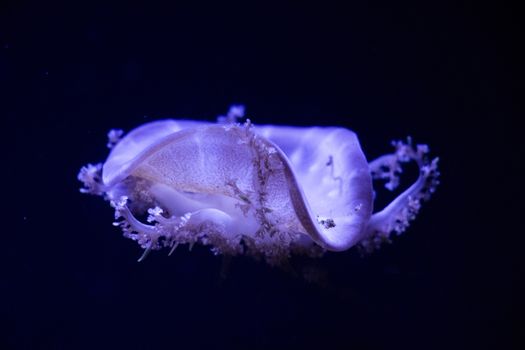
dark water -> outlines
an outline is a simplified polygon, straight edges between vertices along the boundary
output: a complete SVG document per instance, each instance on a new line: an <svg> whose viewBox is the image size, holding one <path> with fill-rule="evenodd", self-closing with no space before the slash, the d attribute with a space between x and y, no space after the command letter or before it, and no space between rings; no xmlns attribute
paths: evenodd
<svg viewBox="0 0 525 350"><path fill-rule="evenodd" d="M512 34L520 27L510 11L463 3L424 5L391 2L337 6L286 2L232 5L200 3L165 7L125 5L55 4L33 1L0 4L0 33L1 129L4 159L2 169L2 253L0 317L0 349L204 348L282 349L509 348L523 343L517 318L524 319L517 310L522 270L513 255L520 229L512 226L519 216L511 216L520 194L510 189L510 177L520 173L521 164L508 162L512 153L523 149L511 147L515 102L510 87L513 76ZM433 154L441 157L442 186L407 232L375 254L362 259L356 250L329 254L318 260L293 260L293 272L280 270L246 258L234 258L227 267L205 248L181 249L169 258L166 251L152 253L142 264L136 262L142 251L112 226L113 210L101 199L80 194L76 174L82 165L106 158L106 132L111 128L130 129L146 121L174 117L212 120L232 103L244 103L254 123L345 126L357 132L369 159L390 151L389 141L409 136L430 145Z"/></svg>

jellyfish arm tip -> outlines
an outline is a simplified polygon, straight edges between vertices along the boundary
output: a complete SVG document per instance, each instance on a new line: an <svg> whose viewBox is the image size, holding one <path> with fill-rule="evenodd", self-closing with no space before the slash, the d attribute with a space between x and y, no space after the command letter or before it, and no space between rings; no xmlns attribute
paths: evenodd
<svg viewBox="0 0 525 350"><path fill-rule="evenodd" d="M395 141L391 144L396 148L394 153L381 156L368 164L374 180L386 180L385 187L392 191L399 185L399 175L402 171L400 164L413 161L418 165L419 175L416 181L383 209L373 214L366 228L367 232L364 239L360 242L360 248L365 252L371 252L380 247L382 243L389 242L392 233L400 234L404 232L415 218L421 207L422 202L429 200L439 184L438 157L428 160L429 149L427 145L419 145L413 146L410 137L407 142Z"/></svg>
<svg viewBox="0 0 525 350"><path fill-rule="evenodd" d="M106 186L103 184L101 175L102 171L102 162L97 164L88 164L82 167L79 172L77 176L78 180L83 183L83 187L80 188L80 192L86 194L99 195L103 195L106 191Z"/></svg>

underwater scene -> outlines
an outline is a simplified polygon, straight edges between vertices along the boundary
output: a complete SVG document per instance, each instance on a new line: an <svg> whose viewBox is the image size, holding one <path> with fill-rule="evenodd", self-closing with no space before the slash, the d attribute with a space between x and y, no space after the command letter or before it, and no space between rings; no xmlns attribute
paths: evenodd
<svg viewBox="0 0 525 350"><path fill-rule="evenodd" d="M3 187L3 264L0 280L0 349L517 349L524 344L517 303L523 270L511 252L519 247L513 222L518 194L506 189L512 174L520 174L521 158L512 155L514 113L505 40L498 39L513 22L502 11L462 3L349 2L329 5L287 1L228 4L221 2L121 3L9 1L0 6L0 71L2 142L4 146ZM488 23L497 16L503 23L497 34Z"/></svg>

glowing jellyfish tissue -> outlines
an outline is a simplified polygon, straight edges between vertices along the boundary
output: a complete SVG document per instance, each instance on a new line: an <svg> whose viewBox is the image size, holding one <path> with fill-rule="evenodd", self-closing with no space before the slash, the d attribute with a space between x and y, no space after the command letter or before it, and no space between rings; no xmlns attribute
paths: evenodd
<svg viewBox="0 0 525 350"><path fill-rule="evenodd" d="M138 242L145 250L139 262L151 251L167 247L172 253L178 245L199 243L210 247L215 254L235 255L244 254L263 258L270 263L278 263L293 254L320 256L326 251L343 251L357 245L365 251L372 251L393 234L403 232L419 211L422 200L427 200L438 185L437 158L428 160L428 146L393 141L394 151L368 163L355 132L339 127L304 127L265 125L254 125L248 120L242 125L236 121L245 115L243 106L232 106L227 116L219 117L217 123L187 120L164 120L147 123L131 131L124 138L122 130L111 130L108 135L111 152L103 164L89 164L81 169L78 178L83 184L82 192L103 196L115 210L115 226L120 226L126 236ZM382 210L374 212L373 179L385 180L387 189L393 190L398 186L402 163L413 161L419 166L419 175L416 181Z"/></svg>

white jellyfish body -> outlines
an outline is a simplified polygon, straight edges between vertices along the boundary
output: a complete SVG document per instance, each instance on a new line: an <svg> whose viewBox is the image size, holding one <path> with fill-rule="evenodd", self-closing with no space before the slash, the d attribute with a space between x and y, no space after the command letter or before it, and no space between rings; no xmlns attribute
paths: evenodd
<svg viewBox="0 0 525 350"><path fill-rule="evenodd" d="M419 146L414 150L411 145L396 143L396 152L382 157L369 164L362 151L355 133L344 128L320 127L253 126L250 122L240 126L231 118L222 124L182 120L167 120L148 123L132 131L121 140L115 139L116 131L110 134L112 150L104 165L83 167L78 178L84 182L84 192L102 195L112 203L125 235L137 241L147 251L168 247L175 249L178 245L199 243L210 246L215 253L263 256L270 262L278 262L294 253L318 256L325 250L342 251L358 244L367 250L373 249L393 231L402 232L418 211L421 198L426 200L437 184L437 159L429 163L425 162L426 146ZM419 179L382 211L373 214L373 178L387 179L391 189L395 188L400 162L415 160L421 169ZM148 212L147 224L136 217Z"/></svg>

